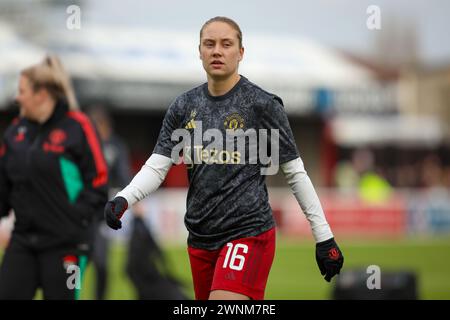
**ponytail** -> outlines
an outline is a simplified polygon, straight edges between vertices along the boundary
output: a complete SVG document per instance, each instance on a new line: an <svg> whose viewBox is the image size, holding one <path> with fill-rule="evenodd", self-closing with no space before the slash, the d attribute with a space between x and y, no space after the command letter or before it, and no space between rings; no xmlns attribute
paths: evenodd
<svg viewBox="0 0 450 320"><path fill-rule="evenodd" d="M55 55L47 55L41 63L27 68L22 71L21 74L27 77L32 84L34 91L35 91L41 88L45 88L55 100L64 99L67 101L70 110L78 110L79 108L71 80L68 74L65 70L59 58Z"/></svg>

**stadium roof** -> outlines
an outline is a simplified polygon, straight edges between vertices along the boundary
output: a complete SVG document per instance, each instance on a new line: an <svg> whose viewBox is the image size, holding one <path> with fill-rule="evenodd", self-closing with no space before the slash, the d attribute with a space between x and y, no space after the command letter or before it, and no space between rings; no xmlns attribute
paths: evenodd
<svg viewBox="0 0 450 320"><path fill-rule="evenodd" d="M87 100L106 98L118 105L131 106L147 109L165 109L170 101L183 91L206 81L198 52L198 32L170 31L112 26L83 26L81 30L58 29L42 35L40 43L46 43L49 50L58 53L68 69L77 80L79 95ZM350 89L359 92L370 91L369 96L378 90L378 84L369 70L347 59L337 52L306 39L283 36L248 35L244 35L245 56L240 66L240 73L267 90L282 97L288 112L307 113L312 112L315 98L313 90L324 88L328 90L343 90ZM2 47L7 48L1 53L7 57L0 60L0 74L4 74L6 70L18 73L21 68L42 58L44 51L20 39L7 29L2 27L2 35L10 40L5 41L1 37Z"/></svg>
<svg viewBox="0 0 450 320"><path fill-rule="evenodd" d="M125 28L110 26L94 26L72 31L64 29L50 35L50 46L63 54L75 74L88 77L97 76L128 80L136 80L174 82L203 82L205 77L198 54L198 33L182 31L166 31L138 28ZM240 72L257 82L274 85L290 83L297 86L323 86L330 87L360 86L372 81L372 74L366 69L349 61L339 53L306 39L283 36L275 37L260 35L244 35L245 55L240 67Z"/></svg>

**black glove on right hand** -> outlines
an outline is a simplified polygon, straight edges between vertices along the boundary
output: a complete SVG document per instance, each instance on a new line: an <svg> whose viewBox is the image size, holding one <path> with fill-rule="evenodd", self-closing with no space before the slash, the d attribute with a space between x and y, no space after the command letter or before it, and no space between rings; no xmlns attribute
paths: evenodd
<svg viewBox="0 0 450 320"><path fill-rule="evenodd" d="M324 279L328 282L337 274L339 274L344 262L344 258L337 244L333 238L324 241L316 244L316 260L322 275L325 275Z"/></svg>
<svg viewBox="0 0 450 320"><path fill-rule="evenodd" d="M128 208L128 204L125 198L121 197L117 197L112 200L107 202L105 206L104 213L106 222L109 227L115 230L121 229L122 225L120 220L122 216L127 209Z"/></svg>

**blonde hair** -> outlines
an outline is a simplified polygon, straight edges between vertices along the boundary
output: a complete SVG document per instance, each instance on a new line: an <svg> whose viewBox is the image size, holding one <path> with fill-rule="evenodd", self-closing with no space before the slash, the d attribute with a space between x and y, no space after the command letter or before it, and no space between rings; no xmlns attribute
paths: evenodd
<svg viewBox="0 0 450 320"><path fill-rule="evenodd" d="M201 41L202 34L204 29L210 24L214 22L223 22L227 24L233 28L237 33L237 35L239 43L239 48L242 48L242 38L243 40L242 32L238 24L233 20L227 17L219 16L215 16L217 17L212 18L205 22L200 31L200 39Z"/></svg>
<svg viewBox="0 0 450 320"><path fill-rule="evenodd" d="M46 89L55 100L66 99L70 110L78 110L79 108L71 80L68 74L65 70L59 58L54 55L47 55L41 63L34 65L22 70L21 75L25 76L30 82L34 92L42 88Z"/></svg>

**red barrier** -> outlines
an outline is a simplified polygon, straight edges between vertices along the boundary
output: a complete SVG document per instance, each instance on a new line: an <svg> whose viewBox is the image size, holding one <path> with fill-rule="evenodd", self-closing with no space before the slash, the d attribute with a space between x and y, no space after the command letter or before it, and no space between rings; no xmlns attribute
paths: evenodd
<svg viewBox="0 0 450 320"><path fill-rule="evenodd" d="M395 194L388 200L381 203L370 203L360 200L357 195L346 195L333 192L321 194L319 196L328 221L332 229L334 234L345 235L384 236L393 237L405 235L407 230L407 217L406 202L401 195ZM297 202L293 196L275 192L271 196L271 205L273 209L282 218L277 219L279 231L284 235L295 236L311 236L310 227Z"/></svg>

